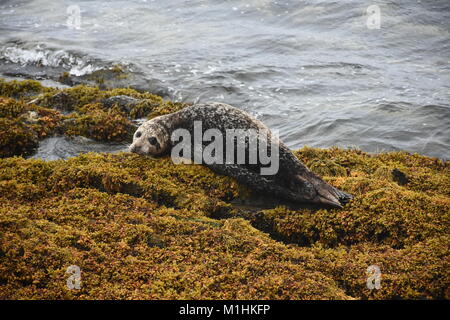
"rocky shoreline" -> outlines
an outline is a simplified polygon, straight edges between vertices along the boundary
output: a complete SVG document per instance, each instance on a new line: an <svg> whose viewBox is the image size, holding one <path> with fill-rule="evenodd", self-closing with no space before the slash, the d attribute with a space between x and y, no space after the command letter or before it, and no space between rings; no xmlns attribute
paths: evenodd
<svg viewBox="0 0 450 320"><path fill-rule="evenodd" d="M271 209L233 205L238 200L252 199L251 192L230 178L217 175L200 165L174 165L168 158L150 159L127 153L89 153L65 160L49 161L25 158L34 152L42 139L53 135L82 136L99 141L129 141L135 126L132 119L169 113L184 107L184 103L174 103L152 94L124 88L107 90L81 85L64 89L48 88L35 81L0 81L0 299L450 299L450 164L442 160L404 152L395 152L372 155L357 150L301 148L295 154L309 167L333 185L354 195L355 199L341 210L305 208L292 208L284 204ZM77 291L66 288L67 268L72 265L80 266L82 286ZM377 265L381 272L381 289L367 289L367 267Z"/></svg>

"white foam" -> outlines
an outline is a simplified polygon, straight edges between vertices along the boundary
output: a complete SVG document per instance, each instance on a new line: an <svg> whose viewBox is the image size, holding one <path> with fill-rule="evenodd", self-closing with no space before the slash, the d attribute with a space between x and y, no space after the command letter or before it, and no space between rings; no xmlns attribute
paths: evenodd
<svg viewBox="0 0 450 320"><path fill-rule="evenodd" d="M27 65L36 65L50 67L61 67L67 70L71 75L80 76L91 73L101 68L96 66L95 66L87 59L83 57L78 57L68 52L61 50L55 50L44 48L39 45L29 48L23 48L17 45L4 46L0 48L0 58L16 64Z"/></svg>

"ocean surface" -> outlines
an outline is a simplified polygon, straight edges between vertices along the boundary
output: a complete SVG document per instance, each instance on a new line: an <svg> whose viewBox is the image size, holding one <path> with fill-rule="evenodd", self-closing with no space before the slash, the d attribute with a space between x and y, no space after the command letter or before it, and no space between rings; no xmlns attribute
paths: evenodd
<svg viewBox="0 0 450 320"><path fill-rule="evenodd" d="M129 75L127 85L156 93L177 101L196 102L219 101L231 104L249 112L278 132L282 140L292 149L307 145L317 147L356 147L369 152L404 150L446 159L450 158L450 0L305 1L233 0L107 0L84 1L52 0L0 0L0 76L8 79L33 78L54 86L62 72L69 72L73 78L81 78L119 64ZM122 146L97 143L83 139L51 138L44 141L35 157L51 159L65 157L86 151L118 151Z"/></svg>

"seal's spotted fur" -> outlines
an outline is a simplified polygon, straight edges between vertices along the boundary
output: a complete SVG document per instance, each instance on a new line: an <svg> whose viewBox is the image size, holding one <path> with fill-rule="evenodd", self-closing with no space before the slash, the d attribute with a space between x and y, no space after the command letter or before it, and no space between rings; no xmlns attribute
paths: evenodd
<svg viewBox="0 0 450 320"><path fill-rule="evenodd" d="M274 143L279 147L279 169L276 174L269 176L259 175L262 164L206 164L215 172L233 177L253 190L258 192L271 194L294 202L310 202L340 207L352 197L328 184L312 172L302 163L298 160L285 144L272 135L269 130L263 123L241 110L223 103L207 103L193 105L171 114L161 116L150 120L141 125L136 132L134 140L129 149L133 152L149 155L161 155L170 153L172 145L170 138L172 133L175 129L187 129L193 138L194 121L201 121L203 132L209 129L219 129L225 138L226 129L253 129L268 133L263 135L258 135L258 139L266 139L269 151L271 139L275 139Z"/></svg>

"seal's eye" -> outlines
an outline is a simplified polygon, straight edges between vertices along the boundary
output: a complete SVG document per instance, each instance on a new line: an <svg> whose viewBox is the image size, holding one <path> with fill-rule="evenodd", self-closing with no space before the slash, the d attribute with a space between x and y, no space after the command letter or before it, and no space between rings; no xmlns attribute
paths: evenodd
<svg viewBox="0 0 450 320"><path fill-rule="evenodd" d="M157 141L158 140L154 137L149 137L151 138L148 138L149 143L152 145L156 145Z"/></svg>
<svg viewBox="0 0 450 320"><path fill-rule="evenodd" d="M138 131L137 133L136 131L135 137L138 138L142 135L142 133Z"/></svg>

